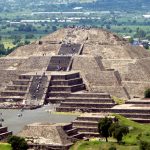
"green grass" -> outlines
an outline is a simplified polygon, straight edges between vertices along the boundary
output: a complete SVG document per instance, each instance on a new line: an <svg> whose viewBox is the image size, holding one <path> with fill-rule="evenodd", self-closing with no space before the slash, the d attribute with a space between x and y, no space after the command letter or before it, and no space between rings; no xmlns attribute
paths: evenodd
<svg viewBox="0 0 150 150"><path fill-rule="evenodd" d="M118 150L139 150L139 146L129 145L120 145L116 143L110 142L109 143L98 141L80 141L78 142L69 149L72 150L107 150L111 147L116 147L117 149Z"/></svg>
<svg viewBox="0 0 150 150"><path fill-rule="evenodd" d="M0 150L12 150L11 145L7 143L0 143Z"/></svg>

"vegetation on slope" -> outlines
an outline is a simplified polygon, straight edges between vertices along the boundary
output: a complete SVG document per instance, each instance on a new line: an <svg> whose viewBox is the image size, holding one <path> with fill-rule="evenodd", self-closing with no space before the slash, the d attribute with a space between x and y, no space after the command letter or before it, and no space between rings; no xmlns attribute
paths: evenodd
<svg viewBox="0 0 150 150"><path fill-rule="evenodd" d="M107 143L103 141L105 140L100 138L100 142L99 140L92 141L80 141L76 143L72 148L71 146L71 150L109 150L109 148L114 147L118 150L127 150L125 149L132 150L137 150L141 149L142 150L142 147L140 147L146 144L140 144L142 140L143 141L147 144L150 144L150 125L148 124L140 124L125 118L125 117L118 115L115 114L115 115L119 120L120 124L124 126L128 126L130 131L129 132L126 136L123 137L123 141L122 144L117 144L117 142L115 139L111 138L109 138L109 140L110 142ZM149 150L147 147L145 150Z"/></svg>

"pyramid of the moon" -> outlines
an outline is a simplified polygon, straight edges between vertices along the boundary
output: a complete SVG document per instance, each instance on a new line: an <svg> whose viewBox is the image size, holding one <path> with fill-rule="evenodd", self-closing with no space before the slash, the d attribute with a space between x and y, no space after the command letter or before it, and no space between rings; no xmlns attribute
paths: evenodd
<svg viewBox="0 0 150 150"><path fill-rule="evenodd" d="M8 56L0 58L0 92L4 91L5 87L18 77L18 75L25 74L36 73L42 71L54 71L54 67L58 71L60 66L55 66L55 62L53 60L57 55L62 56L67 55L68 57L64 58L63 63L72 60L71 63L70 71L78 71L81 75L88 91L93 92L105 92L109 93L113 96L124 98L128 99L134 97L143 97L145 89L150 88L150 53L143 48L136 46L132 46L126 41L122 38L113 33L101 29L97 29L91 28L92 29L65 28L57 31L44 37L39 40L28 45L23 46L18 48L10 54ZM54 63L48 68L50 60ZM72 51L72 56L71 54L69 51ZM64 68L67 69L64 64Z"/></svg>

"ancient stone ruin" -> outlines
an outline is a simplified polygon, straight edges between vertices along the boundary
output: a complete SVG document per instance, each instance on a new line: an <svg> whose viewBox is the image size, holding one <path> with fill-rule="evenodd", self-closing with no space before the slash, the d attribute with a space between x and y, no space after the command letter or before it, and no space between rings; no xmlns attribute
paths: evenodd
<svg viewBox="0 0 150 150"><path fill-rule="evenodd" d="M133 46L122 38L110 32L100 29L91 28L91 29L66 28L57 31L31 44L18 48L9 55L0 59L0 93L1 91L0 100L0 107L12 109L14 108L33 109L40 107L46 103L55 103L60 104L56 109L56 111L65 112L74 112L100 113L105 115L109 113L115 113L120 114L139 122L144 123L150 122L150 100L146 99L143 99L145 89L150 88L150 53L142 47ZM94 128L101 114L97 114L96 116L85 116L79 117L73 122L72 126L78 128L80 132L89 135L97 135L97 129ZM112 96L125 99L125 104L118 106L112 98ZM87 128L82 128L84 126Z"/></svg>

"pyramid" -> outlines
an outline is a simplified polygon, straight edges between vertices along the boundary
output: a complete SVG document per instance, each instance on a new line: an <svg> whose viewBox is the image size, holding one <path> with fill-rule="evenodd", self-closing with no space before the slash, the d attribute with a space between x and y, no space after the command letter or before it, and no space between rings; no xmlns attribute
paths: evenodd
<svg viewBox="0 0 150 150"><path fill-rule="evenodd" d="M12 53L5 57L0 58L0 68L1 72L0 77L0 91L2 92L7 85L14 80L15 80L18 75L25 74L34 74L43 71L47 71L47 67L52 57L57 55L64 56L66 49L66 55L71 56L68 60L73 58L70 70L73 71L79 71L82 75L88 91L95 92L105 92L109 93L113 96L128 99L135 97L143 97L145 89L150 88L150 53L143 48L137 46L133 46L126 41L122 38L115 34L105 30L92 28L91 29L77 28L65 28L57 31L44 37L39 40L27 45L18 48L12 52ZM65 45L76 45L75 51L75 55L72 56L67 52ZM78 47L78 46L80 46L80 51Z"/></svg>

